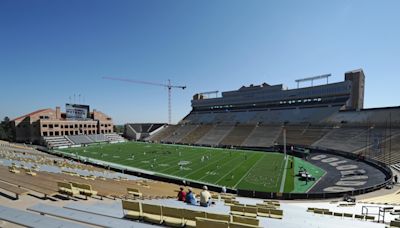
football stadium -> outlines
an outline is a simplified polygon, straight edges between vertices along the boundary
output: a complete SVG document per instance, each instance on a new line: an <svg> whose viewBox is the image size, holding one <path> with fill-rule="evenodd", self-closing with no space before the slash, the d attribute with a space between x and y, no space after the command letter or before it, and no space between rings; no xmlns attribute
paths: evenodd
<svg viewBox="0 0 400 228"><path fill-rule="evenodd" d="M347 71L343 81L315 86L287 89L282 85L267 84L244 86L236 90L222 92L221 96L210 97L205 93L195 93L191 102L191 111L177 124L155 123L126 123L122 134L117 134L111 117L87 105L67 103L63 113L60 107L38 110L11 120L15 142L1 141L1 194L7 203L1 207L1 218L6 226L50 227L59 226L139 227L156 226L179 227L292 227L319 226L333 219L332 227L347 227L356 224L363 227L397 226L398 189L394 178L400 167L399 144L400 130L399 107L363 109L365 76L362 69ZM186 196L193 195L193 202L179 202L180 187ZM206 206L201 203L204 191L211 194ZM300 79L304 81L326 79L329 75ZM25 210L6 206L13 203L24 205ZM310 218L310 223L304 222L303 217Z"/></svg>
<svg viewBox="0 0 400 228"><path fill-rule="evenodd" d="M7 228L126 228L179 227L202 228L400 228L400 108L397 95L400 79L396 75L400 70L400 31L398 27L400 2L391 0L377 2L359 1L245 1L241 0L197 1L161 0L97 1L1 0L0 5L0 228Z"/></svg>

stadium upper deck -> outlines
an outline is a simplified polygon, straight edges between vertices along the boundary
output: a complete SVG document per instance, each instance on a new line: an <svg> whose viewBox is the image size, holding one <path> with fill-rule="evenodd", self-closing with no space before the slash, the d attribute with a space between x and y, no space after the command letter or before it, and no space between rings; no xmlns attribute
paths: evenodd
<svg viewBox="0 0 400 228"><path fill-rule="evenodd" d="M221 97L208 99L202 94L198 94L194 95L192 102L193 113L198 112L216 112L220 111L224 112L231 111L261 111L266 110L271 111L275 110L288 109L320 107L339 107L339 109L354 110L358 110L363 108L364 89L364 81L365 77L362 69L351 71L345 73L345 80L341 82L309 87L293 89L287 89L282 84L276 85L269 85L265 83L257 86L251 85L248 87L243 86L238 90L223 92Z"/></svg>

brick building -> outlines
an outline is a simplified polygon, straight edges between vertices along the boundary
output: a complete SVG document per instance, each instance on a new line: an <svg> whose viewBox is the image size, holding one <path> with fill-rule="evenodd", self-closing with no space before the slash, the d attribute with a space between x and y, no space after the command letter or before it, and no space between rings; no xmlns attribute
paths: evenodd
<svg viewBox="0 0 400 228"><path fill-rule="evenodd" d="M70 119L66 118L66 113L62 113L60 107L56 107L56 109L42 109L19 117L12 120L15 131L15 138L17 142L21 142L38 144L42 143L43 137L54 136L84 135L89 134L102 134L113 133L113 125L112 118L101 112L94 109L89 115L88 119Z"/></svg>

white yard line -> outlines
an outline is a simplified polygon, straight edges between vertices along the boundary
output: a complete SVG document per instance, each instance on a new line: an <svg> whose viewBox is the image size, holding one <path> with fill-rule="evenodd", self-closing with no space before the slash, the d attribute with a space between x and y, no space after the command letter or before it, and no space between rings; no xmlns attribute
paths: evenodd
<svg viewBox="0 0 400 228"><path fill-rule="evenodd" d="M218 184L219 180L220 181L232 172L238 167L242 165L242 164L246 162L246 161L247 160L243 161L237 165L232 169L231 170L230 172L226 172L228 173L226 174L217 180L215 183Z"/></svg>
<svg viewBox="0 0 400 228"><path fill-rule="evenodd" d="M246 172L246 174L242 176L242 178L232 187L235 188L236 188L239 183L246 177L247 177L251 170L255 168L253 167L257 167L255 166L262 160L263 160L263 157L261 158L254 164L252 168L247 171L249 172ZM265 156L264 154L263 156Z"/></svg>
<svg viewBox="0 0 400 228"><path fill-rule="evenodd" d="M280 192L283 192L284 190L285 183L286 179L287 166L288 158L289 160L288 155L285 159L285 162L283 175L281 181Z"/></svg>

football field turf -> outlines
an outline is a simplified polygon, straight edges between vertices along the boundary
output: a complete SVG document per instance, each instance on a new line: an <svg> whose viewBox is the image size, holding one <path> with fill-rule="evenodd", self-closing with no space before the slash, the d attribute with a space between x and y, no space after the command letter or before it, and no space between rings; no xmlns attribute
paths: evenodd
<svg viewBox="0 0 400 228"><path fill-rule="evenodd" d="M279 153L272 153L226 149L163 144L157 144L137 142L128 142L126 143L93 145L85 147L63 149L60 151L76 154L81 156L114 163L155 172L161 175L165 174L174 176L186 180L198 181L231 188L269 192L279 192L281 188L286 192L291 192L295 189L294 184L293 168L288 165L294 160L290 157L285 168L285 163L284 156ZM282 177L282 173L286 173L285 178Z"/></svg>

